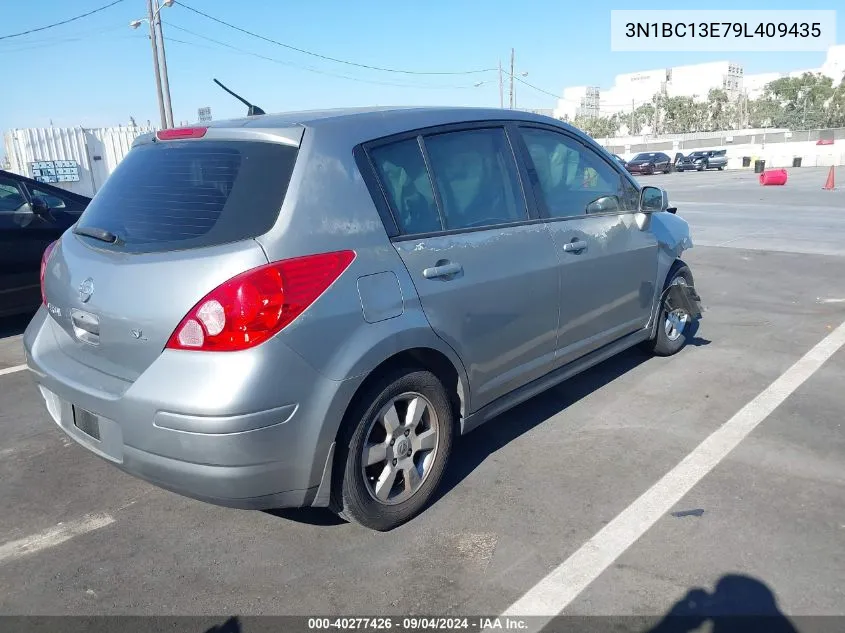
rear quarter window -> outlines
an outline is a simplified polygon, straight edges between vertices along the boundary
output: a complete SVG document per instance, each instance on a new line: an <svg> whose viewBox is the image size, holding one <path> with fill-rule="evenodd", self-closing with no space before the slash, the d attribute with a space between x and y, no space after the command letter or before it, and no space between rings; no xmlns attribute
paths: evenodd
<svg viewBox="0 0 845 633"><path fill-rule="evenodd" d="M131 151L112 174L81 216L77 226L104 229L120 237L119 245L96 244L130 252L151 252L204 247L253 238L267 232L277 219L297 156L297 148L274 143L222 141L178 141L141 145Z"/></svg>

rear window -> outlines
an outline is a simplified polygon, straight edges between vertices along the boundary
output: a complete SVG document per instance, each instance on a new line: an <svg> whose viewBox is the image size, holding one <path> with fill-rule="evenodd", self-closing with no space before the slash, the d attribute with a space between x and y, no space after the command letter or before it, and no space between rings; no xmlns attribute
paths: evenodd
<svg viewBox="0 0 845 633"><path fill-rule="evenodd" d="M143 145L133 149L110 176L80 218L77 226L102 229L118 235L121 243L113 248L131 252L151 252L202 247L248 239L266 233L277 220L298 152L297 148L274 143L215 141L180 141Z"/></svg>

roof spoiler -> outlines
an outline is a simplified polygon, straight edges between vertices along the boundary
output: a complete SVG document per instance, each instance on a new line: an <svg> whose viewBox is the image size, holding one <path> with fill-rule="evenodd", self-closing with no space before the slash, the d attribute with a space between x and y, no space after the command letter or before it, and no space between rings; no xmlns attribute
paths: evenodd
<svg viewBox="0 0 845 633"><path fill-rule="evenodd" d="M229 89L225 86L218 80L215 78L212 80L224 90L246 105L248 106L248 111L247 116L255 116L262 115L266 114L264 110L259 107L252 104Z"/></svg>

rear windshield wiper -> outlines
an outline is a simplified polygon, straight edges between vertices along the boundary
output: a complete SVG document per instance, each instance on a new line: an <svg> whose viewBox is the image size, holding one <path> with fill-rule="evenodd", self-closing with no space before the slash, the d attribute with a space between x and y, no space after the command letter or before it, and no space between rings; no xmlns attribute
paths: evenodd
<svg viewBox="0 0 845 633"><path fill-rule="evenodd" d="M115 244L121 243L119 237L115 234L105 229L94 227L82 227L76 226L73 232L76 234L93 238L105 242Z"/></svg>

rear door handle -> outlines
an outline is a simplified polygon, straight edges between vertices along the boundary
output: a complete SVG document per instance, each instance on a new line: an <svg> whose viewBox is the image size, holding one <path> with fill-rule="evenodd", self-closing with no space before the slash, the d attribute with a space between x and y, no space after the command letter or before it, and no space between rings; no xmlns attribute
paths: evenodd
<svg viewBox="0 0 845 633"><path fill-rule="evenodd" d="M579 240L574 240L574 241L564 244L563 251L570 252L579 253L587 248L587 242Z"/></svg>
<svg viewBox="0 0 845 633"><path fill-rule="evenodd" d="M433 267L427 268L423 270L423 276L428 279L448 277L455 275L463 271L462 266L458 263L447 262Z"/></svg>

